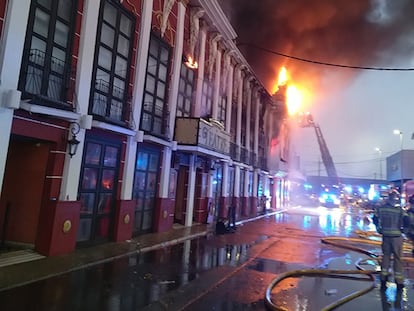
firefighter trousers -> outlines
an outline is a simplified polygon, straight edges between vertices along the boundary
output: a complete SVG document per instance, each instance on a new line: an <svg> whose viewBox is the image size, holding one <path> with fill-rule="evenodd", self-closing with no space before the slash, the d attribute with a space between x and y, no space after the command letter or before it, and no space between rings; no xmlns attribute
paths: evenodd
<svg viewBox="0 0 414 311"><path fill-rule="evenodd" d="M389 271L391 264L391 256L393 256L393 271L394 275L395 283L399 284L403 284L404 280L403 271L402 257L403 247L403 236L396 237L392 237L382 236L382 249L383 255L381 265L381 281L385 281L388 280Z"/></svg>

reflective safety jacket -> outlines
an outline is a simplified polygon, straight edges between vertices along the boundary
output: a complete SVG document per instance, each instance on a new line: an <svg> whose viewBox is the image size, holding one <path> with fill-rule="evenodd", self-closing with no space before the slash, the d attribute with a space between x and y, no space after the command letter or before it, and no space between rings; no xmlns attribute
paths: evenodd
<svg viewBox="0 0 414 311"><path fill-rule="evenodd" d="M384 236L389 237L397 237L401 236L403 229L403 220L407 215L403 209L398 206L394 206L388 204L380 206L377 210L375 225L377 226L377 231Z"/></svg>

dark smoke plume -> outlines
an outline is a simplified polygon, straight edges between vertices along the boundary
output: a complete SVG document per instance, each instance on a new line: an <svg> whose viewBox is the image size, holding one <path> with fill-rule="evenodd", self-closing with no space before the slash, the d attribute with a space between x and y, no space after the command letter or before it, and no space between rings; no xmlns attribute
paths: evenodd
<svg viewBox="0 0 414 311"><path fill-rule="evenodd" d="M293 78L298 82L309 80L318 81L330 71L336 70L345 82L360 72L359 70L323 66L297 61L272 54L242 43L252 44L285 54L316 61L352 66L399 67L414 67L414 0L219 0L239 36L237 40L240 49L269 92L281 65L287 65Z"/></svg>

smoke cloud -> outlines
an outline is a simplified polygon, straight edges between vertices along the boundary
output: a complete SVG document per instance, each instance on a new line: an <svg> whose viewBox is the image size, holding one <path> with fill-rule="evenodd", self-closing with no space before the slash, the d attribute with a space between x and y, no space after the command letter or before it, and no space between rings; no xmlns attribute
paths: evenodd
<svg viewBox="0 0 414 311"><path fill-rule="evenodd" d="M410 0L280 0L219 0L223 8L230 18L232 24L238 34L238 43L240 49L265 87L272 93L279 69L284 64L295 81L307 84L314 89L320 88L334 71L343 85L362 71L354 69L331 67L298 61L266 52L246 44L251 44L281 53L315 61L351 66L376 67L412 67L414 63L414 1Z"/></svg>

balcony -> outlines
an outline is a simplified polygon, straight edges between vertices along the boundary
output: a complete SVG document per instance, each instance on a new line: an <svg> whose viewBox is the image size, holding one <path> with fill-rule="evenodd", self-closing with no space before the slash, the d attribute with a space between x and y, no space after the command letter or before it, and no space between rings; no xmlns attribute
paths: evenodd
<svg viewBox="0 0 414 311"><path fill-rule="evenodd" d="M123 100L124 94L124 89L120 88L116 86L112 86L112 90L110 87L110 83L104 80L100 79L95 81L95 90L91 109L91 113L99 119L112 123L123 126L125 126L126 122L126 118L124 116L124 104ZM109 92L111 92L112 96L108 96Z"/></svg>
<svg viewBox="0 0 414 311"><path fill-rule="evenodd" d="M22 91L22 99L31 99L31 103L44 106L67 110L73 110L76 108L68 101L70 100L69 95L73 97L73 86L70 82L70 75L71 69L69 65L64 61L55 57L49 57L42 51L33 48L30 52L27 64L27 69L23 76L21 76L21 83L19 87Z"/></svg>

